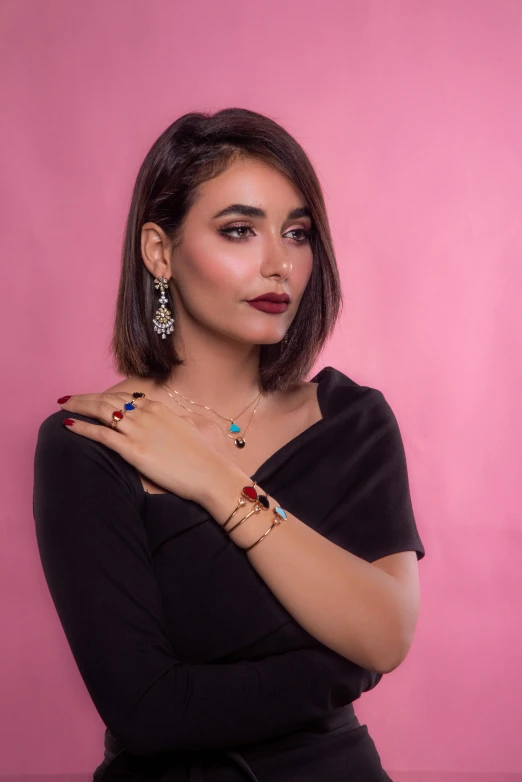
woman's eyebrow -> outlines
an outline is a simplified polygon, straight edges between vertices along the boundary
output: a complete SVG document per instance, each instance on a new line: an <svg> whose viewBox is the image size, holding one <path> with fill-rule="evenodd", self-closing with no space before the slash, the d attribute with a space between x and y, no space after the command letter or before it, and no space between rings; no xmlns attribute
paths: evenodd
<svg viewBox="0 0 522 782"><path fill-rule="evenodd" d="M212 217L215 219L231 214L239 214L246 217L257 218L266 218L267 216L265 211L260 208L244 204L231 204L218 212ZM311 212L309 208L305 206L303 207L299 207L290 211L287 218L292 220L302 217L307 217L312 218Z"/></svg>

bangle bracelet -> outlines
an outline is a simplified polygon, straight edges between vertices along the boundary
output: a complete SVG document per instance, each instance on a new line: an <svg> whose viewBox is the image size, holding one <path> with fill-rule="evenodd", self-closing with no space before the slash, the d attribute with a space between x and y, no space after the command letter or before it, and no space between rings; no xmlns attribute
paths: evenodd
<svg viewBox="0 0 522 782"><path fill-rule="evenodd" d="M256 482L254 481L253 485L243 487L237 506L222 526L223 529L228 535L245 521L252 515L262 510L268 510L270 507L270 501L266 495L259 495L255 488ZM273 522L269 529L256 541L248 547L242 547L245 551L249 550L259 543L272 530L274 526L279 525L281 521L287 518L285 511L280 506L276 506L272 509L274 513ZM254 503L253 509L230 529L225 530L227 524L237 511L238 509L246 504L245 498Z"/></svg>
<svg viewBox="0 0 522 782"><path fill-rule="evenodd" d="M251 545L242 549L245 551L247 551L254 547L258 543L272 530L275 525L280 523L280 521L274 518L274 520L272 524L268 530L255 542Z"/></svg>
<svg viewBox="0 0 522 782"><path fill-rule="evenodd" d="M227 519L222 526L222 529L227 532L231 530L225 530L227 524L232 518L240 507L246 505L246 500L259 504L264 508L269 509L269 501L266 495L259 495L255 488L257 484L255 480L252 485L243 487L238 503L236 507Z"/></svg>
<svg viewBox="0 0 522 782"><path fill-rule="evenodd" d="M245 521L253 514L260 512L261 508L256 504L250 512L232 527L226 531L228 535Z"/></svg>

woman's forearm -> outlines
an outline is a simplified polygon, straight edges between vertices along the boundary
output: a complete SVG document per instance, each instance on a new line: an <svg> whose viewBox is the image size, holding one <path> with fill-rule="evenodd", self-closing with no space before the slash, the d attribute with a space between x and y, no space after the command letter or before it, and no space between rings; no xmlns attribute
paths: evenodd
<svg viewBox="0 0 522 782"><path fill-rule="evenodd" d="M362 667L385 673L396 667L403 654L405 638L400 584L395 578L330 541L286 510L287 518L245 555L278 599L299 624L322 643ZM229 461L219 465L219 474L208 484L207 495L200 501L219 524L223 525L236 505L242 487L251 485L251 478ZM272 523L272 515L265 510L254 514L229 535L239 547L246 548L260 538ZM227 531L253 508L248 502L227 525ZM258 493L264 493L262 486L257 486ZM272 506L276 504L269 494Z"/></svg>

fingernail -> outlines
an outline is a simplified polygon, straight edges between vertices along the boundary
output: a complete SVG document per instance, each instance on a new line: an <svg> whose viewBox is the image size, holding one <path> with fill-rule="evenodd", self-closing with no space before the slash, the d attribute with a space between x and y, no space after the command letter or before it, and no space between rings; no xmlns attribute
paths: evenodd
<svg viewBox="0 0 522 782"><path fill-rule="evenodd" d="M58 399L57 402L59 404L65 404L71 397L69 394L68 396L64 396Z"/></svg>
<svg viewBox="0 0 522 782"><path fill-rule="evenodd" d="M64 419L63 423L67 426L71 426L75 423L74 419L66 418L68 419Z"/></svg>

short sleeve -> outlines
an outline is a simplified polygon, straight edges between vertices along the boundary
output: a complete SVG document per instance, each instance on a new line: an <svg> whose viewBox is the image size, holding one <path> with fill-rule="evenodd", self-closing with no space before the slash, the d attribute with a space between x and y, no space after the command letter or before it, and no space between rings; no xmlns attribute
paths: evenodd
<svg viewBox="0 0 522 782"><path fill-rule="evenodd" d="M139 498L130 476L131 466L112 449L67 429L63 424L64 413L59 411L46 418L39 428L34 460L33 510L38 548L47 585L77 667L103 723L128 751L139 756L164 751L220 748L284 735L354 700L377 684L382 674L364 669L324 646L291 651L257 660L228 663L189 664L176 659L166 631L160 593L140 511ZM74 413L74 418L97 423L94 419Z"/></svg>
<svg viewBox="0 0 522 782"><path fill-rule="evenodd" d="M380 390L360 386L361 391L350 415L346 416L336 452L339 456L340 489L338 502L324 520L320 531L338 545L369 562L391 554L415 549L418 561L426 555L418 530L411 500L405 450L396 416Z"/></svg>

